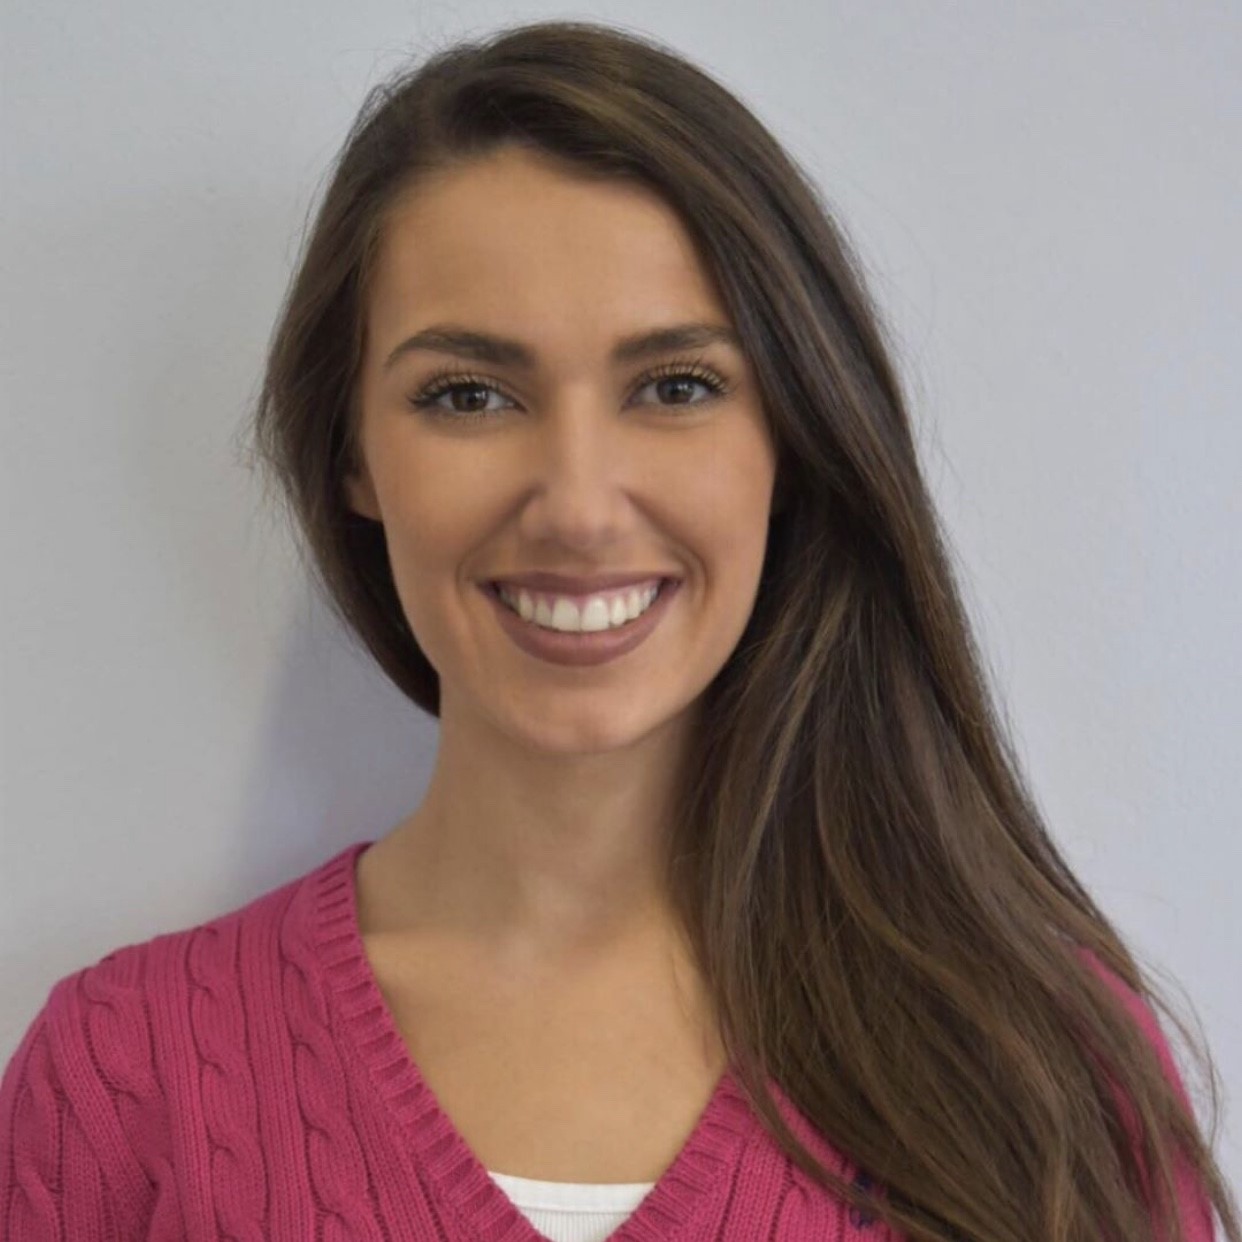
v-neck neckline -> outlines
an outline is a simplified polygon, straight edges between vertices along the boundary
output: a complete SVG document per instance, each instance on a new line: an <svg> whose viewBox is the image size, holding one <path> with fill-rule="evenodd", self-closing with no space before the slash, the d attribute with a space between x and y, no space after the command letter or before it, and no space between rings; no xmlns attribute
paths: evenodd
<svg viewBox="0 0 1242 1242"><path fill-rule="evenodd" d="M329 997L357 1057L393 1118L397 1131L416 1157L437 1197L452 1209L470 1236L514 1242L551 1242L527 1220L466 1142L422 1074L399 1031L367 957L358 919L356 860L374 842L364 841L351 845L323 864L312 876L311 934ZM742 1090L727 1066L678 1155L622 1224L607 1237L606 1242L644 1242L653 1237L670 1236L713 1199L722 1178L728 1174L756 1120Z"/></svg>

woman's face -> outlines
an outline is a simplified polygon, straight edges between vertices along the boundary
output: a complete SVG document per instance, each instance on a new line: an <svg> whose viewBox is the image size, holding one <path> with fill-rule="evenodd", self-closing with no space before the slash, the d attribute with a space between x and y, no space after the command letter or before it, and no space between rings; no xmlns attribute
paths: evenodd
<svg viewBox="0 0 1242 1242"><path fill-rule="evenodd" d="M361 469L345 481L350 506L383 524L395 585L410 627L441 680L441 726L491 726L525 747L568 754L621 748L683 718L734 650L753 608L764 555L777 459L750 368L739 347L726 339L617 357L617 344L663 329L692 325L733 328L715 286L674 212L657 195L637 185L583 180L530 152L512 146L422 182L389 215L368 297L365 350L359 384ZM536 624L503 612L490 583L539 572L587 578L620 575L681 580L657 601L658 622L636 646L599 663L565 662L529 648L515 629ZM463 332L521 346L484 355L445 338ZM411 339L434 327L442 338L421 345Z"/></svg>

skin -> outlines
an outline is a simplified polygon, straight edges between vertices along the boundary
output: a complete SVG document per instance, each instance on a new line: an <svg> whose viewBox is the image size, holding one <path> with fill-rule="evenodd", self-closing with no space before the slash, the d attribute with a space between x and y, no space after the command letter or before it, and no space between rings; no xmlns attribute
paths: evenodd
<svg viewBox="0 0 1242 1242"><path fill-rule="evenodd" d="M662 961L677 933L659 878L670 800L703 693L737 644L755 604L775 483L776 453L747 358L725 342L618 366L608 358L617 338L687 321L731 325L719 291L675 212L650 190L630 184L586 180L539 154L513 147L436 175L399 199L388 216L366 307L366 343L357 393L362 466L345 481L351 507L383 523L397 589L410 626L441 679L440 741L433 773L421 806L361 857L358 874L360 919L375 956L436 937L518 996L532 978L595 978L602 963ZM554 665L525 653L506 635L479 583L495 576L538 570L585 575L649 570L685 579L671 609L643 645L610 663L586 668ZM448 324L520 340L538 356L531 371L413 350L384 366L395 346L432 324ZM643 381L653 366L698 360L730 386L721 398L698 382ZM436 403L455 423L409 403L436 373L447 370L488 385L442 396ZM464 413L485 405L484 417L469 422Z"/></svg>

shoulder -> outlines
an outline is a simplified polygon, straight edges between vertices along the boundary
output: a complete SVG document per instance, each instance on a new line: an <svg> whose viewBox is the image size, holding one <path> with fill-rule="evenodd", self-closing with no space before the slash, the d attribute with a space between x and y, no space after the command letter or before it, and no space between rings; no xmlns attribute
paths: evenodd
<svg viewBox="0 0 1242 1242"><path fill-rule="evenodd" d="M1155 1053L1165 1076L1169 1079L1184 1102L1186 1098L1181 1076L1167 1039L1151 1002L1140 992L1091 950L1079 946L1079 957L1093 975L1100 980Z"/></svg>
<svg viewBox="0 0 1242 1242"><path fill-rule="evenodd" d="M281 935L282 926L315 873L309 873L203 922L158 934L147 940L115 947L99 960L59 980L52 988L41 1016L59 1041L70 1040L74 1031L85 1033L98 1055L119 1057L131 1062L151 1052L151 1031L167 1018L170 1009L179 1011L201 992L213 997L240 988L251 971L260 969Z"/></svg>
<svg viewBox="0 0 1242 1242"><path fill-rule="evenodd" d="M227 1149L244 1169L260 1168L264 1159L256 1121L261 1084L268 1078L280 1100L291 1076L283 1015L286 978L314 979L321 912L348 906L349 865L361 842L308 873L209 921L114 949L97 962L59 980L29 1027L0 1084L0 1236L94 1238L147 1235L149 1222L165 1221L165 1236L182 1236L181 1211L188 1203L211 1202L201 1188L215 1185L219 1169L211 1153ZM243 1176L226 1196L237 1212L261 1213L261 1188Z"/></svg>
<svg viewBox="0 0 1242 1242"><path fill-rule="evenodd" d="M1188 1095L1181 1071L1151 1001L1091 951L1079 947L1080 957L1091 973L1102 982L1113 999L1127 1016L1155 1057L1161 1071L1180 1107L1186 1127L1193 1130L1197 1124L1194 1108ZM1212 1207L1197 1169L1171 1135L1162 1138L1161 1142L1172 1142L1174 1207L1187 1242L1210 1242L1215 1236ZM1144 1164L1136 1114L1131 1102L1114 1084L1113 1089L1117 1092L1124 1126L1131 1142L1139 1152L1140 1167Z"/></svg>
<svg viewBox="0 0 1242 1242"><path fill-rule="evenodd" d="M315 909L326 876L340 872L362 844L348 848L311 871L210 920L113 949L96 962L56 981L6 1069L0 1089L0 1118L11 1127L14 1117L33 1119L32 1111L52 1094L87 1119L107 1119L103 1129L113 1136L156 1133L163 1128L169 1100L189 1068L235 1063L251 1044L256 1006L278 1007L282 975L290 957L311 956Z"/></svg>

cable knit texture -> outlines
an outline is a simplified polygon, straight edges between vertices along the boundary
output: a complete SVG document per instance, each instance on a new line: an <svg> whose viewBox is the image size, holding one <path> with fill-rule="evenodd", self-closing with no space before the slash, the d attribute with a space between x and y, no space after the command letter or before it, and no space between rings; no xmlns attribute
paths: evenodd
<svg viewBox="0 0 1242 1242"><path fill-rule="evenodd" d="M8 1242L95 1242L146 1239L156 1242L399 1242L546 1242L476 1158L443 1110L409 1055L364 954L355 901L354 864L369 841L352 845L307 875L207 924L125 947L58 983L6 1069L0 1091L0 1235ZM609 1242L897 1242L892 1232L823 1191L781 1153L726 1071L681 1152ZM828 1167L865 1186L866 1175L822 1138L775 1083L773 1091L792 1129ZM1210 1242L1211 1216L1193 1181L1183 1173L1181 1208L1189 1242ZM1170 1052L1148 1008L1127 991L1128 1002L1177 1080Z"/></svg>

